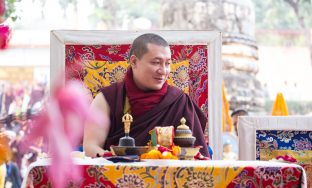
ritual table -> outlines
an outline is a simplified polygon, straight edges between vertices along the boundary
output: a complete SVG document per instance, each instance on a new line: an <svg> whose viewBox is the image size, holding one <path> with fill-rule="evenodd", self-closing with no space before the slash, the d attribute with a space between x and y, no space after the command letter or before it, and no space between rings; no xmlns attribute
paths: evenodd
<svg viewBox="0 0 312 188"><path fill-rule="evenodd" d="M82 178L77 182L68 179L68 187L306 187L306 173L300 165L277 162L267 161L198 161L164 160L145 160L141 162L115 163L102 159L75 159L74 164L82 170ZM47 170L51 164L49 159L41 159L29 165L27 175L24 179L22 187L53 187ZM62 173L62 168L59 172Z"/></svg>

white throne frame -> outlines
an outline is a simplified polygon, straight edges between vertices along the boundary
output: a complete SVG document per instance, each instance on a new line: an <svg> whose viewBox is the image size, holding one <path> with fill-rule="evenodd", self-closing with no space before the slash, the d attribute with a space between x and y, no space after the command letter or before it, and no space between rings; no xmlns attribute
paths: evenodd
<svg viewBox="0 0 312 188"><path fill-rule="evenodd" d="M312 131L312 116L264 116L260 117L241 116L238 120L238 124L239 146L239 160L256 160L256 130L279 130L308 131Z"/></svg>

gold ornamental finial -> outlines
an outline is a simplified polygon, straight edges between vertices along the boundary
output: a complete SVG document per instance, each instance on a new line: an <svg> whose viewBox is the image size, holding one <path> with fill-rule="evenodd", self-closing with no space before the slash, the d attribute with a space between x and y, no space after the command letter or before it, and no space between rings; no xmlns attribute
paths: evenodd
<svg viewBox="0 0 312 188"><path fill-rule="evenodd" d="M122 117L122 121L124 124L125 133L129 133L130 131L130 126L132 121L133 123L133 117L128 113L127 113Z"/></svg>
<svg viewBox="0 0 312 188"><path fill-rule="evenodd" d="M186 120L183 116L180 121L181 124L176 128L178 129L182 129L186 130L190 128L185 124L186 122Z"/></svg>

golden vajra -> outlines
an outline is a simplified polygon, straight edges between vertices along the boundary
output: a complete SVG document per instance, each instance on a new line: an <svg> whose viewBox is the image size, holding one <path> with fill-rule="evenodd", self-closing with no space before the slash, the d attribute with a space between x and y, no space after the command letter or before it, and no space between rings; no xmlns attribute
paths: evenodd
<svg viewBox="0 0 312 188"><path fill-rule="evenodd" d="M130 126L133 121L133 117L128 113L127 113L122 117L122 121L124 124L125 133L128 134L129 134L130 130Z"/></svg>

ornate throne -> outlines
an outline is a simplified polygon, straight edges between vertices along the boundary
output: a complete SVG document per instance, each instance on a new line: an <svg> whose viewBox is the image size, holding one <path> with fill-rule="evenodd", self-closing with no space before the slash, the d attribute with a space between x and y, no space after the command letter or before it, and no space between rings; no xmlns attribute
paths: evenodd
<svg viewBox="0 0 312 188"><path fill-rule="evenodd" d="M150 31L162 36L169 42L172 53L173 62L171 66L171 70L169 84L180 88L194 100L202 110L208 118L208 123L206 131L209 141L209 145L214 151L214 159L221 159L222 146L221 139L221 58L221 33L213 31ZM110 84L123 79L128 65L127 59L131 43L136 37L146 32L128 31L69 31L60 30L51 32L51 85L60 80L61 72L66 74L61 79L64 84L66 80L75 79L83 81L93 97L98 93L100 87L110 85Z"/></svg>

